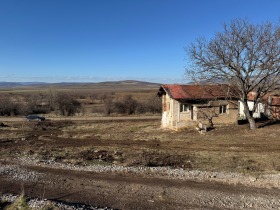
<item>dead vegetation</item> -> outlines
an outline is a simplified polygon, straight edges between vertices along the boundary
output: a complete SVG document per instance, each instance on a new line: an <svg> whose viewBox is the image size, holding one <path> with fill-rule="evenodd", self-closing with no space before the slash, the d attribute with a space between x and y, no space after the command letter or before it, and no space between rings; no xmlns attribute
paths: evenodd
<svg viewBox="0 0 280 210"><path fill-rule="evenodd" d="M5 123L9 127L1 128L0 143L1 147L0 158L9 158L28 157L37 159L41 161L68 163L80 165L105 164L111 164L129 166L142 166L157 167L166 166L176 168L183 168L189 170L224 171L248 173L276 173L280 172L280 144L279 137L280 133L279 124L274 124L259 129L253 132L245 128L248 125L219 127L206 133L205 135L201 135L196 131L192 129L183 130L179 132L175 132L168 130L163 130L159 128L159 122L154 120L144 121L137 121L86 122L57 121L13 123Z"/></svg>
<svg viewBox="0 0 280 210"><path fill-rule="evenodd" d="M53 86L35 87L37 88L32 87L4 89L0 89L0 116L19 116L31 114L41 114L49 116L74 116L72 115L87 116L97 115L99 116L139 114L148 113L157 114L161 112L161 100L155 96L159 85L142 83L114 84L113 82L106 84L86 84L82 86L78 85Z"/></svg>

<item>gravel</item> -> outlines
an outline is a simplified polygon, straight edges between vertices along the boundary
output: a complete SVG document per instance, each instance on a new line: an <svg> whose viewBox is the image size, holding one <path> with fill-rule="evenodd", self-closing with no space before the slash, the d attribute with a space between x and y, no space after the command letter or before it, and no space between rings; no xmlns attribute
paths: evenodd
<svg viewBox="0 0 280 210"><path fill-rule="evenodd" d="M240 173L220 172L212 172L206 171L177 169L172 168L168 167L131 167L116 165L95 165L81 166L70 164L60 163L53 161L48 160L46 161L40 161L33 158L26 157L22 157L18 159L17 158L17 162L24 165L35 165L45 167L62 169L66 169L78 171L87 171L99 173L129 174L132 175L146 177L152 177L169 179L184 180L206 181L217 182L234 185L239 184L247 186L263 188L280 188L280 173L274 174L265 174L256 176L250 175L245 175ZM33 174L30 171L31 174L23 175L23 177L19 174L15 177L24 178L27 176L34 177L35 180L38 174ZM0 175L1 173L1 167L0 169Z"/></svg>
<svg viewBox="0 0 280 210"><path fill-rule="evenodd" d="M44 199L44 200L35 198L37 199L27 199L29 207L33 210L33 209L36 210L42 209L47 206L50 206L56 209L63 210L112 210L112 209L107 207L103 208L95 207L89 205L78 203L71 203L52 201L48 200ZM9 194L5 194L1 196L0 195L0 200L3 202L10 202L12 203L16 201L16 199L20 196Z"/></svg>
<svg viewBox="0 0 280 210"><path fill-rule="evenodd" d="M8 177L9 177L15 180L22 181L34 182L38 181L41 176L41 174L33 171L29 171L25 169L23 169L16 165L0 165L0 175L2 175Z"/></svg>
<svg viewBox="0 0 280 210"><path fill-rule="evenodd" d="M64 164L48 160L42 161L32 158L21 157L13 161L18 165L7 164L5 165L0 165L0 174L18 180L33 182L36 182L39 178L44 176L44 174L26 170L20 166L37 166L60 169L65 169L79 171L86 171L99 173L128 174L131 176L135 176L159 178L179 180L192 180L204 182L206 181L217 182L234 185L239 184L247 186L262 188L273 188L280 189L280 174L269 174L256 176L240 174L241 173L215 172L210 172L195 170L190 171L182 169L176 169L168 167L130 167L115 165L97 165L79 166L71 164ZM193 203L199 203L209 207L213 206L213 208L218 206L231 209L280 209L280 203L277 196L264 195L260 196L236 195L226 194L222 192L214 192L209 194L209 191L198 191L196 195L195 190L192 195ZM60 209L71 210L86 209L102 209L106 210L111 208L100 208L82 204L65 203L53 201L36 199L30 199L28 202L32 209L42 209L43 206L47 205L51 205ZM17 196L11 195L3 195L0 199L12 202L17 198ZM6 160L6 162L13 162L10 160ZM181 196L185 196L184 192ZM177 198L180 194L176 194Z"/></svg>

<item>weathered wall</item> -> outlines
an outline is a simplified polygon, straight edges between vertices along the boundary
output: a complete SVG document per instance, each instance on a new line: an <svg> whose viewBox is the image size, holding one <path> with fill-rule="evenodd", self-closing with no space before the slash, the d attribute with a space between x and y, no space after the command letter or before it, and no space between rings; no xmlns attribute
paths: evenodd
<svg viewBox="0 0 280 210"><path fill-rule="evenodd" d="M220 114L219 116L214 118L213 121L214 125L227 124L235 124L237 122L238 114L238 109L230 109L228 113L224 114Z"/></svg>
<svg viewBox="0 0 280 210"><path fill-rule="evenodd" d="M173 128L174 126L174 105L175 101L167 94L162 96L162 110L163 108L162 116L161 127L165 128L166 127Z"/></svg>
<svg viewBox="0 0 280 210"><path fill-rule="evenodd" d="M203 108L198 107L197 109L198 116L197 121L200 122L207 124L209 122L205 115L209 117L213 116L212 120L214 125L229 124L233 124L237 122L238 114L238 108L234 105L230 103L227 106L226 113L224 113L220 114L219 111L220 107L219 106Z"/></svg>
<svg viewBox="0 0 280 210"><path fill-rule="evenodd" d="M280 120L280 106L271 106L271 116L269 116L273 119Z"/></svg>

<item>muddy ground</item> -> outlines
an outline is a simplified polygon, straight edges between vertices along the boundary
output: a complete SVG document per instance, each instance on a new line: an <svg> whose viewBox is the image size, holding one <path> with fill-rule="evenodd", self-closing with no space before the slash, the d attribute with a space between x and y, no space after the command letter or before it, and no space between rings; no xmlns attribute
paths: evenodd
<svg viewBox="0 0 280 210"><path fill-rule="evenodd" d="M120 120L114 121L73 122L69 121L24 122L4 122L5 127L0 128L1 163L0 176L0 194L10 193L19 194L23 188L27 196L75 202L80 202L96 206L109 207L117 209L260 209L280 208L280 181L278 177L280 169L280 124L275 124L261 128L256 131L248 130L247 125L219 127L203 135L192 129L188 129L177 132L160 129L158 120ZM183 172L189 174L194 172L195 176L182 175Z"/></svg>

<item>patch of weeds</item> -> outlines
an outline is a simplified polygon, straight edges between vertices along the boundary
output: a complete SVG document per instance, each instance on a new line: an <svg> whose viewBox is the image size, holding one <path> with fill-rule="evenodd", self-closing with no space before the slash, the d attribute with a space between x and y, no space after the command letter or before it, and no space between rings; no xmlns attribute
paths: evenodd
<svg viewBox="0 0 280 210"><path fill-rule="evenodd" d="M153 126L152 124L146 124L142 125L134 126L130 127L130 132L136 132L141 130L142 129L143 129Z"/></svg>
<svg viewBox="0 0 280 210"><path fill-rule="evenodd" d="M81 160L90 164L105 164L118 163L122 163L124 159L123 154L122 152L118 151L113 151L101 149L95 149L92 148L81 151L76 156L81 159Z"/></svg>
<svg viewBox="0 0 280 210"><path fill-rule="evenodd" d="M26 199L23 193L22 193L18 199L11 205L6 208L6 210L31 210L27 203Z"/></svg>
<svg viewBox="0 0 280 210"><path fill-rule="evenodd" d="M1 201L0 199L0 209L4 209L8 206L11 205L11 202L5 201Z"/></svg>
<svg viewBox="0 0 280 210"><path fill-rule="evenodd" d="M43 210L59 210L59 208L54 206L54 204L50 203L46 204L42 209Z"/></svg>
<svg viewBox="0 0 280 210"><path fill-rule="evenodd" d="M182 155L173 155L166 153L160 153L152 151L150 152L143 152L140 156L139 160L139 164L142 165L150 167L165 167L184 168L193 168L192 163L186 156Z"/></svg>
<svg viewBox="0 0 280 210"><path fill-rule="evenodd" d="M247 165L246 169L249 171L258 171L259 169L256 161L254 160L249 159L248 161L247 159Z"/></svg>
<svg viewBox="0 0 280 210"><path fill-rule="evenodd" d="M272 162L273 168L275 171L280 171L280 163L278 162Z"/></svg>
<svg viewBox="0 0 280 210"><path fill-rule="evenodd" d="M87 161L97 160L106 162L111 163L115 160L113 153L111 151L103 150L98 150L88 149L90 150L85 150L79 153L78 156L84 160Z"/></svg>

